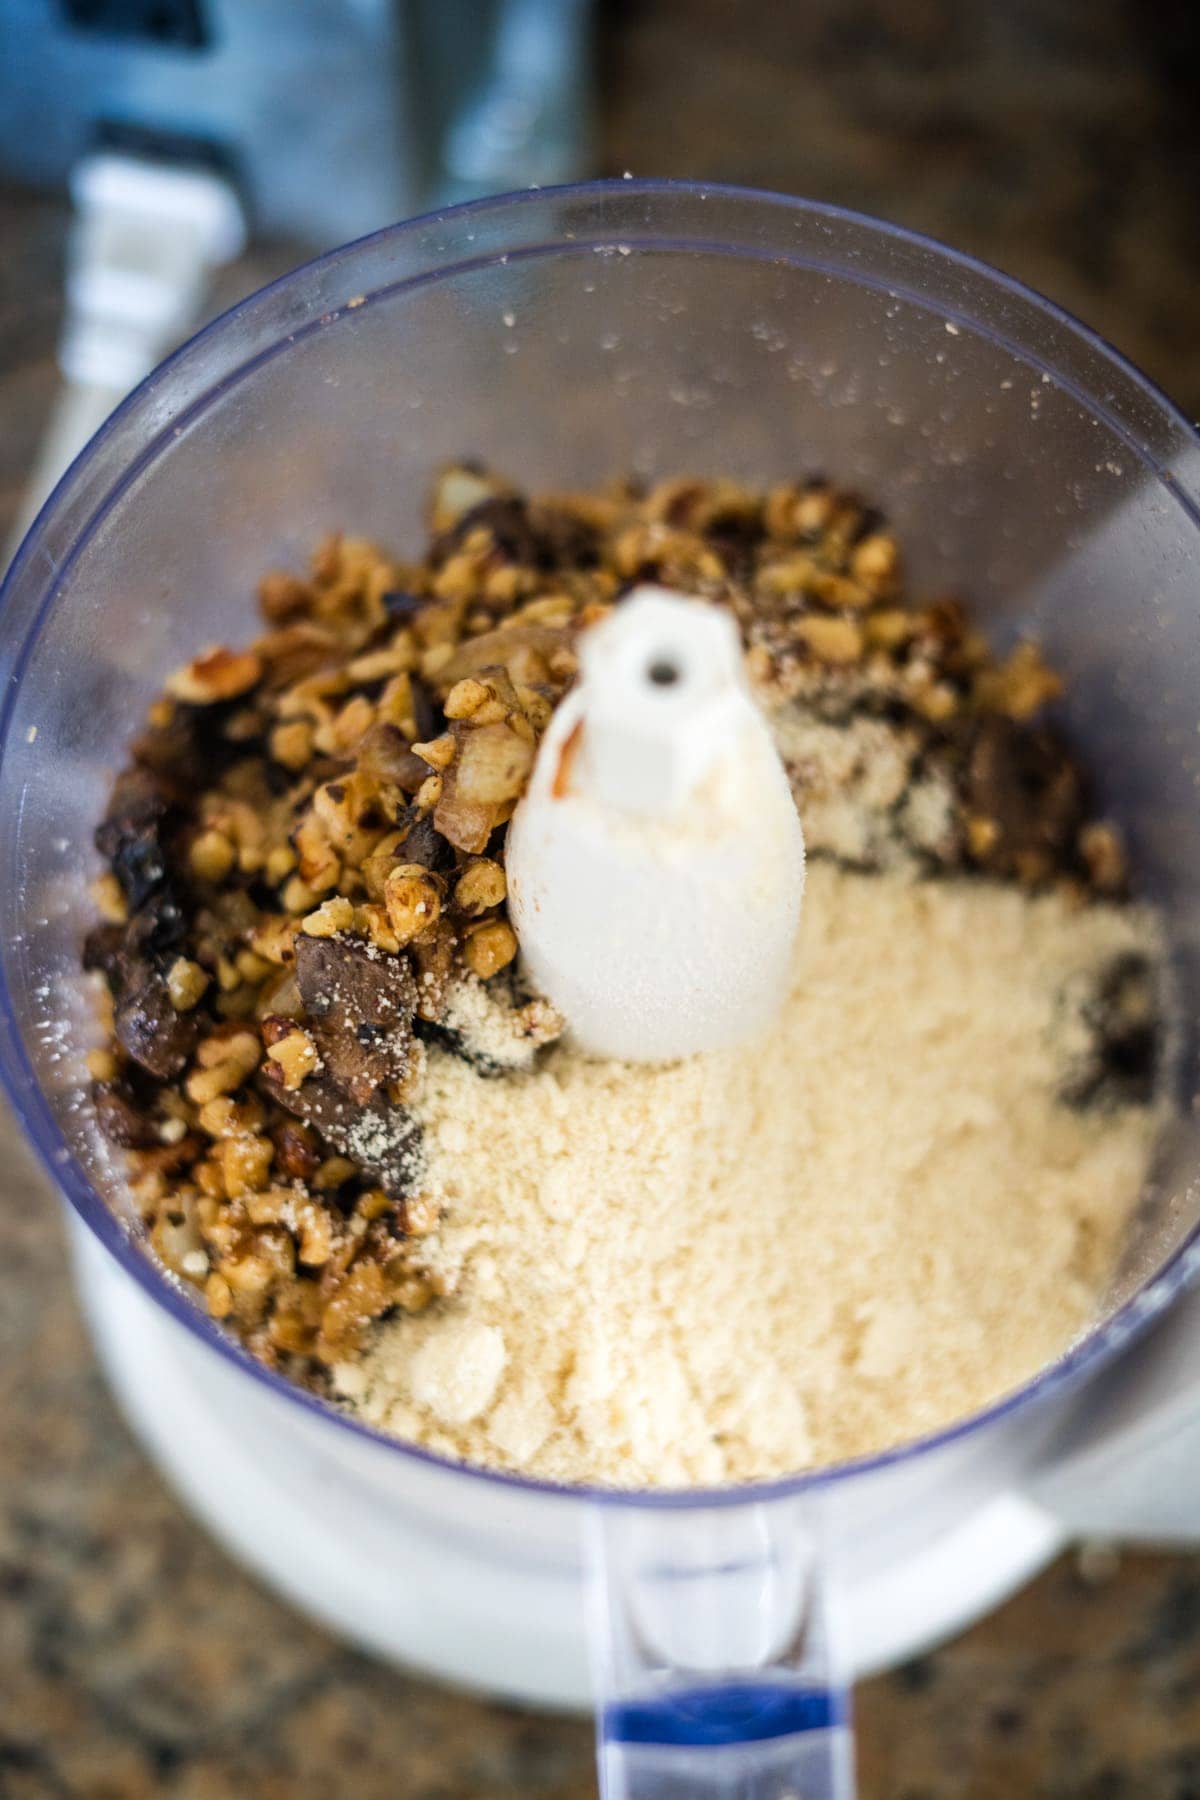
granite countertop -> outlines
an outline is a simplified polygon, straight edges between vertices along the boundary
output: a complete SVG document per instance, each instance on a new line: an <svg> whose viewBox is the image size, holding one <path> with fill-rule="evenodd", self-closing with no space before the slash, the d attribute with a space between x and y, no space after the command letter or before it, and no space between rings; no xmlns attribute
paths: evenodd
<svg viewBox="0 0 1200 1800"><path fill-rule="evenodd" d="M475 1702L383 1669L300 1620L234 1566L181 1510L127 1432L99 1378L72 1299L56 1207L11 1124L0 1120L0 1150L7 1173L0 1209L0 1796L4 1800L131 1800L164 1794L184 1800L516 1800L581 1800L594 1793L589 1727ZM1140 10L1126 0L974 0L806 0L805 6L727 5L724 0L629 0L612 10L601 43L603 82L598 168L743 180L839 200L938 233L1025 277L1089 319L1158 378L1194 416L1200 409L1200 342L1194 300L1200 255L1195 215L1200 138L1190 121L1185 74L1199 29L1184 0ZM940 1800L1042 1795L1067 1800L1180 1800L1200 1795L1200 1563L1188 1554L1100 1553L1067 1555L1022 1594L946 1648L863 1686L857 1697L861 1790L873 1800ZM51 396L65 213L57 200L0 192L0 534L13 513ZM226 276L221 300L248 289L296 257L278 247L260 251Z"/></svg>

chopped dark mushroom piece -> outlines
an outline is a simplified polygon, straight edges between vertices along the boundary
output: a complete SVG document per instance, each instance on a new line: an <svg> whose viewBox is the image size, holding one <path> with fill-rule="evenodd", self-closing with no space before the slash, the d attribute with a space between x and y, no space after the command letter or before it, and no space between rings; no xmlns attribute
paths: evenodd
<svg viewBox="0 0 1200 1800"><path fill-rule="evenodd" d="M330 1080L353 1100L366 1104L383 1084L400 1081L407 1074L413 1017L417 1001L416 984L408 958L382 951L364 940L335 937L315 937L302 933L296 938L296 980Z"/></svg>
<svg viewBox="0 0 1200 1800"><path fill-rule="evenodd" d="M420 1131L409 1115L399 1106L378 1098L365 1103L355 1102L327 1076L313 1075L296 1090L289 1090L272 1075L269 1061L265 1066L263 1081L269 1092L283 1106L314 1128L325 1143L351 1160L395 1199L401 1199L419 1183L421 1171Z"/></svg>
<svg viewBox="0 0 1200 1800"><path fill-rule="evenodd" d="M162 1080L168 1080L182 1073L197 1039L197 1023L191 1015L177 1013L171 1002L165 980L154 971L144 967L133 972L129 986L123 986L114 1006L114 1036L125 1053L150 1074Z"/></svg>
<svg viewBox="0 0 1200 1800"><path fill-rule="evenodd" d="M1077 1016L1088 1041L1063 1091L1063 1098L1074 1107L1148 1106L1153 1100L1160 1061L1161 1013L1154 971L1145 956L1129 953L1113 959L1077 1003Z"/></svg>

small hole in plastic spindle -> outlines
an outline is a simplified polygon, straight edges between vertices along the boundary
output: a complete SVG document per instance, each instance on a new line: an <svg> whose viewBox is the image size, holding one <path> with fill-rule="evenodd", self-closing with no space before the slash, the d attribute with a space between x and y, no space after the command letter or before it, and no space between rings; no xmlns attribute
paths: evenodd
<svg viewBox="0 0 1200 1800"><path fill-rule="evenodd" d="M650 681L653 685L664 688L676 685L681 680L682 672L677 662L666 655L657 657L648 664L647 673Z"/></svg>

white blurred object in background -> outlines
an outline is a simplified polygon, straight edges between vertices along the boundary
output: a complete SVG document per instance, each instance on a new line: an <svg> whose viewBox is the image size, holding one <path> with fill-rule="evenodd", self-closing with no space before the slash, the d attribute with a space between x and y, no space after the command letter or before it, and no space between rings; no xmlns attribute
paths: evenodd
<svg viewBox="0 0 1200 1800"><path fill-rule="evenodd" d="M582 172L588 139L592 0L56 0L2 0L0 7L0 173L42 186L69 186L77 213L68 260L67 316L61 352L66 388L52 419L18 523L18 540L60 474L121 398L200 322L213 269L237 256L248 234L279 234L301 246L328 248L450 200L566 181Z"/></svg>
<svg viewBox="0 0 1200 1800"><path fill-rule="evenodd" d="M100 153L79 164L70 182L76 215L68 247L65 318L58 356L65 384L50 421L16 524L17 543L64 469L120 401L189 330L203 306L213 270L239 255L245 243L245 222L240 202L227 180L212 170L158 164L123 155Z"/></svg>

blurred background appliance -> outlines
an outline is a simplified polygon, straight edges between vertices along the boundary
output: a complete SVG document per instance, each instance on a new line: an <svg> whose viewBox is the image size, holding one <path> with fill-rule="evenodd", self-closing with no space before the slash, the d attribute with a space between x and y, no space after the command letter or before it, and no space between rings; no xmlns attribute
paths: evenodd
<svg viewBox="0 0 1200 1800"><path fill-rule="evenodd" d="M584 170L588 149L590 0L5 0L0 9L0 171L32 184L69 186L77 216L68 259L66 316L60 355L65 388L29 485L20 530L68 462L120 398L192 329L202 312L212 271L238 254L249 231L323 249L431 207L479 194L567 180Z"/></svg>
<svg viewBox="0 0 1200 1800"><path fill-rule="evenodd" d="M6 0L0 11L0 169L28 182L64 184L81 158L102 147L170 163L200 164L224 171L242 199L254 229L326 248L433 205L479 193L566 180L582 168L586 142L589 0Z"/></svg>

